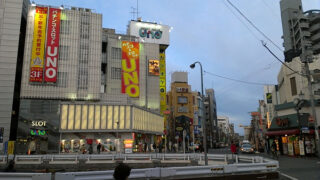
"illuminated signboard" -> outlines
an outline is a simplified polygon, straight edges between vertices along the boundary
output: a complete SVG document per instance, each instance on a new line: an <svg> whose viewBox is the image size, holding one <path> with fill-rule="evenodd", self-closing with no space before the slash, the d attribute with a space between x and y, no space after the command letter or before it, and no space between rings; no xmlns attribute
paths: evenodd
<svg viewBox="0 0 320 180"><path fill-rule="evenodd" d="M35 11L34 24L33 38L32 49L31 59L30 66L30 74L29 81L32 82L42 82L43 78L43 77L44 55L46 34L46 28L47 16L48 8L46 7L36 7Z"/></svg>
<svg viewBox="0 0 320 180"><path fill-rule="evenodd" d="M140 43L136 42L123 41L122 44L122 58L121 62L122 66L122 78L121 82L122 86L122 93L128 94L131 97L139 97L140 93L139 86L139 44Z"/></svg>
<svg viewBox="0 0 320 180"><path fill-rule="evenodd" d="M144 40L142 42L159 44L169 45L169 37L170 27L166 25L162 25L154 23L143 22L135 21L130 21L128 32L129 32L129 35L138 37Z"/></svg>
<svg viewBox="0 0 320 180"><path fill-rule="evenodd" d="M149 68L149 75L159 76L160 73L159 60L149 60L148 65L149 63L148 68L149 66L148 70Z"/></svg>
<svg viewBox="0 0 320 180"><path fill-rule="evenodd" d="M157 39L161 39L162 35L162 31L160 30L154 29L144 28L140 28L139 31L139 36L143 38L145 37L148 38Z"/></svg>
<svg viewBox="0 0 320 180"><path fill-rule="evenodd" d="M51 8L49 9L48 26L47 39L46 48L46 52L45 73L45 82L56 82L57 80L57 70L58 62L59 46L59 42L60 22L60 17L61 9Z"/></svg>
<svg viewBox="0 0 320 180"><path fill-rule="evenodd" d="M45 130L31 129L30 132L31 135L38 136L42 136L47 135L47 131Z"/></svg>

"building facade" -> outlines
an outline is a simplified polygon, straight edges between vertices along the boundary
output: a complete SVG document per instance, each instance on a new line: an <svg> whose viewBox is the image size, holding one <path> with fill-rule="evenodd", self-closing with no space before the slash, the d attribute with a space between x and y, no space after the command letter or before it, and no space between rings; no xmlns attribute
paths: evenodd
<svg viewBox="0 0 320 180"><path fill-rule="evenodd" d="M170 120L172 125L170 133L171 141L178 144L179 149L183 148L183 141L185 141L187 151L189 146L193 142L194 134L193 117L194 119L194 108L196 105L195 99L194 92L191 91L191 87L188 83L188 76L187 72L173 72L171 79L171 89L168 93L168 106L171 111L172 115ZM183 134L185 130L185 136Z"/></svg>
<svg viewBox="0 0 320 180"><path fill-rule="evenodd" d="M0 3L0 144L4 147L3 143L16 138L16 126L18 121L19 111L19 97L21 77L22 62L23 60L24 44L26 29L26 23L29 1L25 0L9 1L1 0ZM4 151L2 147L0 151Z"/></svg>
<svg viewBox="0 0 320 180"><path fill-rule="evenodd" d="M217 110L215 94L213 89L207 89L205 90L206 94L206 103L205 101L206 117L207 121L206 122L206 130L208 138L207 137L208 142L208 146L211 148L217 147L218 137L218 127Z"/></svg>
<svg viewBox="0 0 320 180"><path fill-rule="evenodd" d="M310 70L314 72L313 77L313 91L315 99L316 119L315 118L311 116L312 109L310 103L310 98L307 81L306 77L299 75L301 74L294 73L283 65L278 75L278 84L273 88L272 97L272 103L274 111L271 123L267 132L266 135L269 145L274 141L277 143L279 151L285 155L296 156L315 155L315 131L314 133L315 126L314 121L317 120L319 125L320 107L319 101L320 97L317 93L319 90L319 76L316 72L320 69L319 62L319 57L315 56L314 62L309 64ZM290 68L298 72L304 72L303 65L301 65L299 56L287 64Z"/></svg>
<svg viewBox="0 0 320 180"><path fill-rule="evenodd" d="M320 53L320 27L319 29L320 23L320 10L311 10L304 12L303 11L301 0L281 0L280 3L281 13L283 32L283 37L284 41L283 45L285 49L284 53L286 62L289 62L295 57L302 55L304 61L309 56L315 55Z"/></svg>
<svg viewBox="0 0 320 180"><path fill-rule="evenodd" d="M93 13L91 9L72 7L70 9L50 7L37 5L29 7L25 48L22 74L20 111L16 147L16 153L26 154L55 153L59 152L68 153L95 152L97 144L101 143L105 152L115 151L128 153L141 152L145 149L152 150L151 144L159 144L162 140L161 136L164 131L164 119L161 114L163 110L161 103L165 102L165 94L161 90L161 82L165 84L165 50L169 43L169 26L139 21L129 21L128 34L117 34L114 29L102 28L102 14ZM135 34L135 31L142 31L154 26L154 36L147 37L145 33ZM156 39L149 43L148 38ZM125 143L130 141L129 146ZM59 18L53 20L49 18Z"/></svg>

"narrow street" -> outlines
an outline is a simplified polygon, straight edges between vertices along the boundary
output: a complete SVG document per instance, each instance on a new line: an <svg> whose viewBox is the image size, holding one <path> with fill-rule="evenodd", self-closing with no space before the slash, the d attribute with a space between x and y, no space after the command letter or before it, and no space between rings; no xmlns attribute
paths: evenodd
<svg viewBox="0 0 320 180"><path fill-rule="evenodd" d="M281 179L286 179L290 178L294 180L296 179L300 180L304 179L313 180L319 180L320 178L320 159L319 159L315 157L304 157L302 158L296 157L280 156L278 160L280 168L279 169L281 177ZM228 148L222 148L218 149L209 149L208 153L213 154L221 154L230 153L230 149ZM271 158L271 156L265 153L262 153L258 154L249 154L247 155L251 155L267 157Z"/></svg>

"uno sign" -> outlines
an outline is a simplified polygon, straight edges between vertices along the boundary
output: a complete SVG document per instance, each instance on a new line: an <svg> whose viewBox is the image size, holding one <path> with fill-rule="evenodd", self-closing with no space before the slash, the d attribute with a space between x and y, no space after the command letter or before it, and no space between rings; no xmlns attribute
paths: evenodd
<svg viewBox="0 0 320 180"><path fill-rule="evenodd" d="M140 27L139 32L140 37L145 37L149 38L151 37L153 39L161 39L162 35L162 31L154 29L141 28Z"/></svg>
<svg viewBox="0 0 320 180"><path fill-rule="evenodd" d="M46 125L46 121L32 121L32 126L39 127L47 126Z"/></svg>
<svg viewBox="0 0 320 180"><path fill-rule="evenodd" d="M45 82L56 82L57 78L57 71L58 55L59 41L60 21L60 15L61 11L60 9L50 8L49 11L48 27L47 38L46 54L45 71Z"/></svg>
<svg viewBox="0 0 320 180"><path fill-rule="evenodd" d="M137 42L133 42L123 41L122 44L122 62L121 60L122 68L122 82L121 80L122 86L122 93L128 94L131 97L139 97L140 93L139 86L139 43Z"/></svg>

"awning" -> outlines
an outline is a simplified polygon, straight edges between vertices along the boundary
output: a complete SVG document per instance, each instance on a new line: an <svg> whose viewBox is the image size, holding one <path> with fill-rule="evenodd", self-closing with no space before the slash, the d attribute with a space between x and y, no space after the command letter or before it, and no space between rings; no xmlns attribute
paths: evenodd
<svg viewBox="0 0 320 180"><path fill-rule="evenodd" d="M298 129L292 129L290 130L286 130L270 131L266 132L265 135L270 136L283 135L287 135L285 134L289 135L300 134L300 130ZM310 129L309 133L305 133L308 134L314 134L315 132L315 130L314 129ZM320 129L319 132L320 134Z"/></svg>
<svg viewBox="0 0 320 180"><path fill-rule="evenodd" d="M315 132L315 130L313 129L311 129L309 134L314 134ZM320 129L318 131L320 134Z"/></svg>
<svg viewBox="0 0 320 180"><path fill-rule="evenodd" d="M298 129L292 129L290 130L286 130L270 131L266 132L266 135L269 136L284 135L286 134L289 135L299 134L300 132L300 130Z"/></svg>

